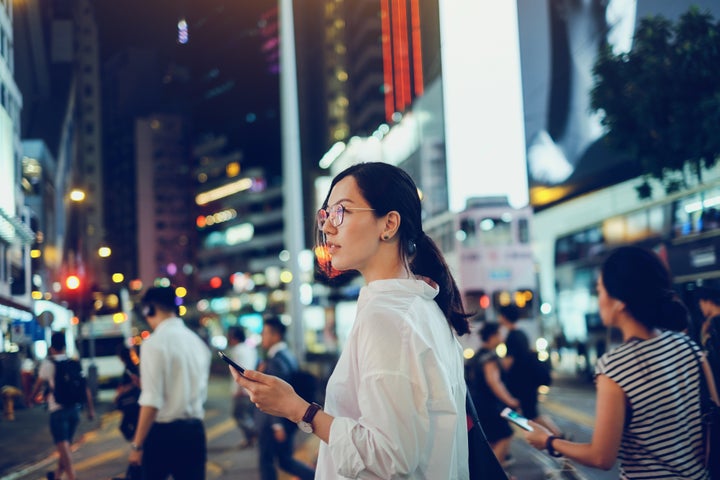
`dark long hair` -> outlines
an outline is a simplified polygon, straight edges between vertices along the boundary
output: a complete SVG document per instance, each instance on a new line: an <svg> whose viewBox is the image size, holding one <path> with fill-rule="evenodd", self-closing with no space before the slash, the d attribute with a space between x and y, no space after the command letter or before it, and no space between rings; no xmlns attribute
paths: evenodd
<svg viewBox="0 0 720 480"><path fill-rule="evenodd" d="M648 328L657 328L682 331L689 327L689 318L687 308L672 289L671 275L667 267L655 253L640 247L629 246L616 248L606 259L602 267L602 282L611 297L621 300L634 318Z"/></svg>
<svg viewBox="0 0 720 480"><path fill-rule="evenodd" d="M439 292L435 300L451 326L460 336L469 332L468 314L465 312L457 285L440 251L434 241L422 231L421 203L417 187L411 177L403 170L390 164L379 162L368 162L356 164L339 173L333 180L322 207L326 209L332 188L340 181L350 175L354 178L364 198L375 211L376 217L381 217L392 211L397 211L401 217L400 227L398 231L401 256L408 261L412 273L430 278L439 285Z"/></svg>

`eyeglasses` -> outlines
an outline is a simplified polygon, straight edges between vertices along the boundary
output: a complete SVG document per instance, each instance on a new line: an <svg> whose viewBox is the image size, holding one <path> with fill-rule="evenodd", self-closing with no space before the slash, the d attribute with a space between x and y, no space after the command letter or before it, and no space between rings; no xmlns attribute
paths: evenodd
<svg viewBox="0 0 720 480"><path fill-rule="evenodd" d="M322 230L326 221L329 220L331 225L334 227L338 227L343 223L345 211L351 212L356 211L373 211L376 209L368 208L363 208L359 207L355 208L344 207L341 203L327 208L318 210L316 217L318 228Z"/></svg>

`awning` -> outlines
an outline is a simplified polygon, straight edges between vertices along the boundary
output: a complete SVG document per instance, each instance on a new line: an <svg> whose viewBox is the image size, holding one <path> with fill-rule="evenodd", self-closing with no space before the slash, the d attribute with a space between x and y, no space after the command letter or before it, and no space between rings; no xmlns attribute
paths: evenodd
<svg viewBox="0 0 720 480"><path fill-rule="evenodd" d="M20 304L8 298L0 296L0 317L6 317L14 320L29 321L33 319L34 315L32 309L28 306Z"/></svg>
<svg viewBox="0 0 720 480"><path fill-rule="evenodd" d="M17 243L26 244L30 244L34 241L35 235L33 231L20 219L7 213L4 209L0 207L0 240L4 240L9 244Z"/></svg>

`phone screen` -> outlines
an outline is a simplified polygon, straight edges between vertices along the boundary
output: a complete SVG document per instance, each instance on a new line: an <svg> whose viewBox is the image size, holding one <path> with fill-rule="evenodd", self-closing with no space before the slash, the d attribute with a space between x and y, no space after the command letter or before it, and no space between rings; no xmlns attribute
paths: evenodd
<svg viewBox="0 0 720 480"><path fill-rule="evenodd" d="M218 355L227 363L231 366L242 375L243 374L245 373L245 368L239 365L227 356L227 355L220 351L218 351Z"/></svg>
<svg viewBox="0 0 720 480"><path fill-rule="evenodd" d="M522 428L528 431L533 431L533 428L528 424L528 419L517 412L509 408L505 408L501 413L501 416L512 422Z"/></svg>

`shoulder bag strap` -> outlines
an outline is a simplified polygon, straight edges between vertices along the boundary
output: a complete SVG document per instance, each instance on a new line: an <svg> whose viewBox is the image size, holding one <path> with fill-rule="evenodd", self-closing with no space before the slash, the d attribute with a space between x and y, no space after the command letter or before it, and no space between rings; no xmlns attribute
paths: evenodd
<svg viewBox="0 0 720 480"><path fill-rule="evenodd" d="M688 345L698 365L700 371L705 380L705 385L709 395L715 405L720 405L720 397L718 396L717 387L714 380L714 376L710 366L708 363L704 352L697 347L700 352L700 358L698 358L696 349L685 334L683 335L683 339Z"/></svg>

